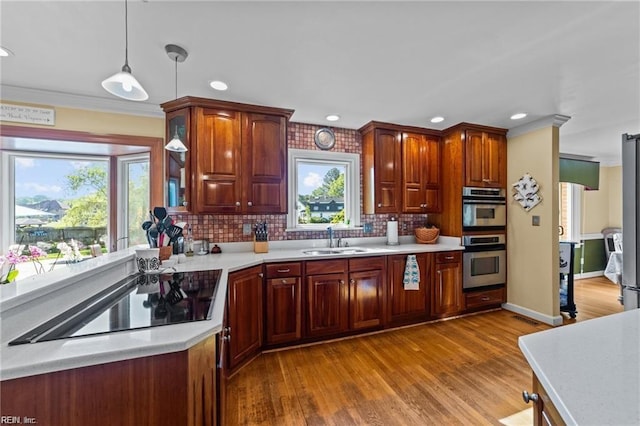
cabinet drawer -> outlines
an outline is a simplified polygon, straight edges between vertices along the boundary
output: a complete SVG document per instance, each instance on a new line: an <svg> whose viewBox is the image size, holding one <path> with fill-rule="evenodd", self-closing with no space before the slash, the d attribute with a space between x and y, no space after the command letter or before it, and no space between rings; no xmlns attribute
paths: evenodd
<svg viewBox="0 0 640 426"><path fill-rule="evenodd" d="M385 258L382 256L376 256L378 257L355 258L349 259L349 268L350 272L358 271L377 270L384 268Z"/></svg>
<svg viewBox="0 0 640 426"><path fill-rule="evenodd" d="M347 259L338 259L334 260L328 260L306 261L306 275L337 273L344 273L347 269Z"/></svg>
<svg viewBox="0 0 640 426"><path fill-rule="evenodd" d="M503 302L503 298L504 290L502 287L497 289L482 291L470 292L465 294L466 302L466 307L469 309L482 306L499 304Z"/></svg>
<svg viewBox="0 0 640 426"><path fill-rule="evenodd" d="M460 262L461 260L461 251L453 251L449 252L440 252L436 253L436 263L453 263Z"/></svg>
<svg viewBox="0 0 640 426"><path fill-rule="evenodd" d="M291 277L297 277L301 276L301 271L302 267L300 262L293 262L289 263L284 263L266 264L266 278Z"/></svg>

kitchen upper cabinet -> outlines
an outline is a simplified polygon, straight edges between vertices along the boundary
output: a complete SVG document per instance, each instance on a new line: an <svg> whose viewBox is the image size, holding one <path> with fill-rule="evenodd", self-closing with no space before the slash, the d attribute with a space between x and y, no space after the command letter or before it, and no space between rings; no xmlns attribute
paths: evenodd
<svg viewBox="0 0 640 426"><path fill-rule="evenodd" d="M441 211L440 196L440 137L413 133L402 133L402 188L403 192L402 203L402 212L407 213L437 213Z"/></svg>
<svg viewBox="0 0 640 426"><path fill-rule="evenodd" d="M401 187L401 133L397 130L390 130L382 128L376 128L369 125L360 130L363 136L362 144L363 148L363 201L365 214L382 214L387 213L396 214L400 212L402 192Z"/></svg>
<svg viewBox="0 0 640 426"><path fill-rule="evenodd" d="M500 134L476 130L466 130L465 155L465 186L480 187L487 187L506 188L506 138Z"/></svg>
<svg viewBox="0 0 640 426"><path fill-rule="evenodd" d="M436 258L434 272L432 306L432 315L438 317L444 317L457 314L464 310L464 302L462 282L462 275L461 252L457 251L450 252L440 252L436 254Z"/></svg>
<svg viewBox="0 0 640 426"><path fill-rule="evenodd" d="M349 259L349 329L354 330L383 326L384 321L384 283L385 259L382 255L378 257L362 258Z"/></svg>
<svg viewBox="0 0 640 426"><path fill-rule="evenodd" d="M306 262L306 308L307 324L306 337L319 337L342 333L349 328L348 315L349 305L347 281L347 259Z"/></svg>
<svg viewBox="0 0 640 426"><path fill-rule="evenodd" d="M407 256L405 255L399 255L389 256L387 262L388 274L389 304L388 302L389 322L393 325L399 325L426 320L429 315L429 300L431 285L431 268L433 260L433 255L429 253L416 254L416 258L420 272L420 282L418 290L405 290L403 282Z"/></svg>
<svg viewBox="0 0 640 426"><path fill-rule="evenodd" d="M185 168L184 196L189 198L186 210L199 214L215 213L244 214L287 213L287 122L293 111L283 109L190 97L185 97L161 105L168 119L178 112L185 117L189 150L186 155ZM167 124L167 138L173 137ZM168 173L172 178L173 169L168 165ZM171 196L171 180L167 195ZM180 203L179 196L176 204Z"/></svg>
<svg viewBox="0 0 640 426"><path fill-rule="evenodd" d="M227 319L223 332L228 344L228 367L232 370L244 362L259 353L262 345L263 311L263 280L262 265L235 272L228 274Z"/></svg>
<svg viewBox="0 0 640 426"><path fill-rule="evenodd" d="M266 265L266 344L270 345L294 342L302 338L302 304L301 265L299 261L290 263L279 263Z"/></svg>

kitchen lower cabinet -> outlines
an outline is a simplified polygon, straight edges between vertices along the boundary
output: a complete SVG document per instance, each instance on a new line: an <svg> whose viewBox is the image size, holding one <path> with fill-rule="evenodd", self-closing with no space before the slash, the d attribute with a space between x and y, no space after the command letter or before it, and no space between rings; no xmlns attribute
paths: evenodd
<svg viewBox="0 0 640 426"><path fill-rule="evenodd" d="M382 327L384 320L384 282L385 258L381 256L379 257L349 259L349 329L355 330L378 327Z"/></svg>
<svg viewBox="0 0 640 426"><path fill-rule="evenodd" d="M340 260L314 261L306 263L306 314L307 324L306 337L312 338L339 334L346 331L349 327L348 316L349 304L347 282L347 259Z"/></svg>
<svg viewBox="0 0 640 426"><path fill-rule="evenodd" d="M457 251L455 252L442 252L436 253L434 272L434 276L432 288L433 293L431 306L432 310L432 315L438 317L444 317L459 314L465 309L462 284L462 275L461 252Z"/></svg>
<svg viewBox="0 0 640 426"><path fill-rule="evenodd" d="M228 368L232 370L259 353L262 346L263 322L263 279L262 266L257 266L228 274L227 320L223 331L228 344Z"/></svg>
<svg viewBox="0 0 640 426"><path fill-rule="evenodd" d="M387 272L389 293L388 300L389 323L392 325L399 325L426 320L429 315L429 302L431 283L431 267L433 260L433 255L430 253L423 253L415 255L420 271L420 284L418 290L405 290L403 282L407 256L405 255L399 255L389 256L387 262L388 274Z"/></svg>
<svg viewBox="0 0 640 426"><path fill-rule="evenodd" d="M537 395L537 399L534 403L534 417L533 426L563 426L566 424L560 415L557 409L550 399L547 392L544 388L535 374L533 374L533 395Z"/></svg>
<svg viewBox="0 0 640 426"><path fill-rule="evenodd" d="M266 269L266 302L265 306L266 336L266 344L271 345L294 342L302 338L302 299L301 266L300 262L290 263L267 264Z"/></svg>
<svg viewBox="0 0 640 426"><path fill-rule="evenodd" d="M216 424L216 401L218 396L216 386L216 336L212 336L184 351L126 360L2 381L2 416L18 416L24 425L24 416L31 418L40 425L95 426L179 425L192 426L212 426Z"/></svg>

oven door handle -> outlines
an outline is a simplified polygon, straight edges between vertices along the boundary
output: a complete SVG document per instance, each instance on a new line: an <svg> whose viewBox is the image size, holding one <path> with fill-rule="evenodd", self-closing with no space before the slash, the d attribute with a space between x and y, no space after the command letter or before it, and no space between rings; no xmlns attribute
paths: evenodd
<svg viewBox="0 0 640 426"><path fill-rule="evenodd" d="M488 206L497 205L506 205L506 201L503 199L495 199L489 200L485 199L481 200L469 199L464 199L463 201L463 205L484 205Z"/></svg>

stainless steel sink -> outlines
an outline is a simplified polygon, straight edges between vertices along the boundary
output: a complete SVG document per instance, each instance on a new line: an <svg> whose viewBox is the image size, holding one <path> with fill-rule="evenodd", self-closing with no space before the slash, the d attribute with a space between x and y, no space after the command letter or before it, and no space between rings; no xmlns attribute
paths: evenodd
<svg viewBox="0 0 640 426"><path fill-rule="evenodd" d="M368 251L367 249L357 248L350 248L337 248L317 249L303 250L302 253L309 255L320 255L341 254L350 254L363 253Z"/></svg>

